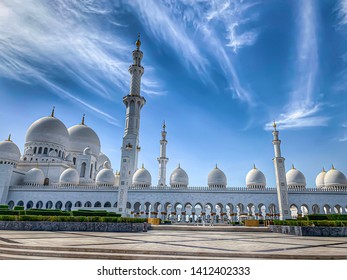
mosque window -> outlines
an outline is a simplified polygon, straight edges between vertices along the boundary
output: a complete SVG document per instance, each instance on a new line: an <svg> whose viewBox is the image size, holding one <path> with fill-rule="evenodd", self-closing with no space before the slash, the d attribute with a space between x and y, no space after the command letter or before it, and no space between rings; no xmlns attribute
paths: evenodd
<svg viewBox="0 0 347 280"><path fill-rule="evenodd" d="M49 178L45 178L44 180L44 184L45 186L49 185Z"/></svg>
<svg viewBox="0 0 347 280"><path fill-rule="evenodd" d="M3 161L0 161L0 164L3 164Z"/></svg>
<svg viewBox="0 0 347 280"><path fill-rule="evenodd" d="M48 201L46 204L46 209L50 209L54 206L53 205L52 201Z"/></svg>
<svg viewBox="0 0 347 280"><path fill-rule="evenodd" d="M92 178L93 166L93 164L91 164L90 174L90 178Z"/></svg>
<svg viewBox="0 0 347 280"><path fill-rule="evenodd" d="M74 157L73 160L73 164L76 165L76 157Z"/></svg>
<svg viewBox="0 0 347 280"><path fill-rule="evenodd" d="M46 147L45 146L43 154L47 154L48 152L48 148Z"/></svg>
<svg viewBox="0 0 347 280"><path fill-rule="evenodd" d="M61 156L61 150L59 150L58 155L59 159Z"/></svg>
<svg viewBox="0 0 347 280"><path fill-rule="evenodd" d="M59 211L62 207L62 203L63 202L59 201L55 204L55 209L59 209Z"/></svg>
<svg viewBox="0 0 347 280"><path fill-rule="evenodd" d="M42 154L42 147L39 147L38 152L38 154Z"/></svg>
<svg viewBox="0 0 347 280"><path fill-rule="evenodd" d="M24 161L28 160L26 159L28 158L24 157Z"/></svg>
<svg viewBox="0 0 347 280"><path fill-rule="evenodd" d="M82 203L79 201L78 201L75 203L75 207L82 207Z"/></svg>
<svg viewBox="0 0 347 280"><path fill-rule="evenodd" d="M38 153L37 152L37 147L34 147L34 154Z"/></svg>
<svg viewBox="0 0 347 280"><path fill-rule="evenodd" d="M86 165L86 164L84 161L81 166L80 178L81 177L85 177Z"/></svg>

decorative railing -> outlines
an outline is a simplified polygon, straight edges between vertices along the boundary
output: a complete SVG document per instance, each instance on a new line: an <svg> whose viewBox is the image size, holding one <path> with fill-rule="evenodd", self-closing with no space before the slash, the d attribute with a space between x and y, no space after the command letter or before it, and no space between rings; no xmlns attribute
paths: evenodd
<svg viewBox="0 0 347 280"><path fill-rule="evenodd" d="M214 192L233 193L237 192L248 193L274 193L278 190L275 188L268 188L250 189L243 187L212 188L207 186L194 186L186 188L172 188L168 186L164 187L152 186L150 187L134 186L129 187L129 191L157 192L161 192L165 191L170 192ZM44 185L15 185L10 187L10 190L37 190L47 191L49 190L56 191L117 191L118 187L113 186L101 185L90 184L78 185L62 185L55 183L46 186ZM289 189L287 193L324 193L347 192L347 189L343 188L320 189L314 188L307 188L305 189Z"/></svg>

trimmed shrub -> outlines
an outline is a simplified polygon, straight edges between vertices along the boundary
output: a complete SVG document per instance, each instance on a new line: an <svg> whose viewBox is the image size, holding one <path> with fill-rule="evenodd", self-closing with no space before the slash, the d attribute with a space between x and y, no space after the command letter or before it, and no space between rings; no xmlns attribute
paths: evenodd
<svg viewBox="0 0 347 280"><path fill-rule="evenodd" d="M13 210L19 211L24 210L24 206L14 206L14 209Z"/></svg>
<svg viewBox="0 0 347 280"><path fill-rule="evenodd" d="M9 210L4 210L0 209L0 215L19 215L19 211Z"/></svg>
<svg viewBox="0 0 347 280"><path fill-rule="evenodd" d="M87 216L76 216L78 217L70 216L50 216L30 215L26 215L22 216L18 215L0 215L0 221L37 221L60 222L101 222L124 223L143 223L148 221L144 218L130 218L110 217Z"/></svg>
<svg viewBox="0 0 347 280"><path fill-rule="evenodd" d="M305 216L307 220L311 220L309 221L316 220L332 220L336 221L339 220L343 221L347 221L347 215L345 214L311 214L306 216Z"/></svg>
<svg viewBox="0 0 347 280"><path fill-rule="evenodd" d="M16 221L17 216L11 215L1 215L0 217L0 221Z"/></svg>
<svg viewBox="0 0 347 280"><path fill-rule="evenodd" d="M32 215L49 216L71 216L70 212L58 210L44 209L30 209L26 211L27 216L28 215Z"/></svg>
<svg viewBox="0 0 347 280"><path fill-rule="evenodd" d="M6 204L0 204L0 210L9 210L9 206Z"/></svg>

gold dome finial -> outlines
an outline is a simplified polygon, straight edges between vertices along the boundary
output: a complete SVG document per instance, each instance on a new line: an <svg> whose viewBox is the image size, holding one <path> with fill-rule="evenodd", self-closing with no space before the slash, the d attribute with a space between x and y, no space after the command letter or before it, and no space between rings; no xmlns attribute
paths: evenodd
<svg viewBox="0 0 347 280"><path fill-rule="evenodd" d="M53 106L51 114L51 117L54 117L55 107L56 106Z"/></svg>
<svg viewBox="0 0 347 280"><path fill-rule="evenodd" d="M333 164L332 163L332 168L330 169L335 170L335 168Z"/></svg>
<svg viewBox="0 0 347 280"><path fill-rule="evenodd" d="M257 169L255 163L253 165L253 169Z"/></svg>
<svg viewBox="0 0 347 280"><path fill-rule="evenodd" d="M180 162L178 165L178 168L180 168Z"/></svg>
<svg viewBox="0 0 347 280"><path fill-rule="evenodd" d="M277 127L275 120L274 119L273 124L274 131L276 131L276 127Z"/></svg>
<svg viewBox="0 0 347 280"><path fill-rule="evenodd" d="M9 134L7 141L12 142L11 138L11 134Z"/></svg>
<svg viewBox="0 0 347 280"><path fill-rule="evenodd" d="M218 169L218 166L216 162L215 167L215 169Z"/></svg>
<svg viewBox="0 0 347 280"><path fill-rule="evenodd" d="M83 113L82 120L81 124L84 125L85 125L85 113L84 115Z"/></svg>
<svg viewBox="0 0 347 280"><path fill-rule="evenodd" d="M163 123L163 127L162 125L163 130L164 132L166 128L166 124L164 119Z"/></svg>
<svg viewBox="0 0 347 280"><path fill-rule="evenodd" d="M322 172L326 172L323 166L322 171Z"/></svg>
<svg viewBox="0 0 347 280"><path fill-rule="evenodd" d="M138 51L141 45L140 36L140 31L138 34L138 38L136 42L136 45Z"/></svg>
<svg viewBox="0 0 347 280"><path fill-rule="evenodd" d="M295 169L294 164L292 164L292 169Z"/></svg>
<svg viewBox="0 0 347 280"><path fill-rule="evenodd" d="M142 169L144 169L144 163L142 163Z"/></svg>

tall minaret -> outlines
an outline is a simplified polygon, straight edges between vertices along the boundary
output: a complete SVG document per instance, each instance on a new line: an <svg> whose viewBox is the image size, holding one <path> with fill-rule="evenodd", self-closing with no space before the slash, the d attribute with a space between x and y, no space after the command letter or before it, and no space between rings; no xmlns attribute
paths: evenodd
<svg viewBox="0 0 347 280"><path fill-rule="evenodd" d="M167 143L166 136L167 133L165 129L166 128L165 121L164 121L161 134L162 135L162 139L160 141L160 157L158 158L157 159L159 163L159 170L158 183L158 187L165 187L166 185L166 166L169 159L166 156L166 147Z"/></svg>
<svg viewBox="0 0 347 280"><path fill-rule="evenodd" d="M144 72L144 69L141 65L141 61L143 57L143 53L140 49L141 44L140 39L140 34L138 34L138 39L136 42L136 49L132 52L133 64L129 66L128 70L131 76L130 89L129 94L123 97L123 102L126 107L126 117L125 128L121 152L120 177L120 182L118 194L118 207L117 211L122 213L122 216L126 216L126 209L128 188L132 183L132 177L137 168L138 162L138 152L140 151L139 142L140 112L143 106L146 102L145 98L140 95L141 78Z"/></svg>
<svg viewBox="0 0 347 280"><path fill-rule="evenodd" d="M281 221L282 220L291 218L288 200L288 195L286 177L285 167L284 162L285 158L282 157L280 147L281 142L278 137L279 132L276 129L276 125L275 121L273 125L274 129L272 132L274 138L272 142L274 146L274 150L275 156L273 160L275 169L276 181L278 201L279 211Z"/></svg>

